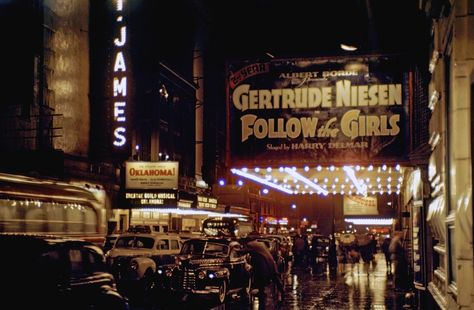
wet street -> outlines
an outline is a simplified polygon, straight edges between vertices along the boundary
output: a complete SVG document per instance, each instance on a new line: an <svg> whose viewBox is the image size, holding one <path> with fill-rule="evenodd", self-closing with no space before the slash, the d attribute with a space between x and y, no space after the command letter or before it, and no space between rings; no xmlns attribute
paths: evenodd
<svg viewBox="0 0 474 310"><path fill-rule="evenodd" d="M228 309L329 309L339 310L346 309L352 310L365 309L385 309L389 310L404 309L414 309L409 304L405 304L405 292L398 292L393 289L392 277L387 275L383 254L376 254L375 263L366 264L362 263L353 265L349 264L344 265L340 264L337 270L330 272L326 266L320 266L318 270L305 266L296 266L285 276L285 299L278 303L276 291L272 286L266 287L266 300L260 300L254 296L251 301L239 300L235 298L228 298L227 303L220 306L209 300L189 298L183 300L174 298L170 296L162 296L151 306L147 307L134 305L132 309L213 309L217 310Z"/></svg>

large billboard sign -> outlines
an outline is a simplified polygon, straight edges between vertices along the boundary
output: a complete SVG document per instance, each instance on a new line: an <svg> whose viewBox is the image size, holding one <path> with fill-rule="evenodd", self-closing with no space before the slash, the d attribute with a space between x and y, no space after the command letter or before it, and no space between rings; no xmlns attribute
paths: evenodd
<svg viewBox="0 0 474 310"><path fill-rule="evenodd" d="M406 157L409 134L408 120L409 98L408 88L409 75L401 60L385 56L371 56L367 57L320 59L294 59L272 60L268 62L235 61L228 63L227 97L229 154L232 165L255 163L259 165L275 163L361 163L396 159L403 162Z"/></svg>
<svg viewBox="0 0 474 310"><path fill-rule="evenodd" d="M125 173L126 189L178 189L178 173L179 163L170 161L156 162L144 162L139 161L135 162L125 162Z"/></svg>
<svg viewBox="0 0 474 310"><path fill-rule="evenodd" d="M376 196L368 196L366 197L362 196L348 195L344 195L344 199L343 203L344 209L344 216L351 215L378 215L377 198Z"/></svg>

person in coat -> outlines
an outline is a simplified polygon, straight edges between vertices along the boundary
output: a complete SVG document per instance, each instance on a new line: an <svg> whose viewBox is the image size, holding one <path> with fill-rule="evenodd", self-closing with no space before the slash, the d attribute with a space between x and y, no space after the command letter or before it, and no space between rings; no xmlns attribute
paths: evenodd
<svg viewBox="0 0 474 310"><path fill-rule="evenodd" d="M396 232L391 241L389 247L389 251L391 255L391 260L394 264L394 279L395 289L399 290L403 290L407 288L409 284L408 275L408 261L406 255L405 249L403 243L402 232Z"/></svg>
<svg viewBox="0 0 474 310"><path fill-rule="evenodd" d="M389 246L392 238L388 237L384 239L381 246L382 252L384 253L386 264L387 270L387 274L389 274L389 276L392 272L391 267L392 264L391 259L391 254L389 250Z"/></svg>
<svg viewBox="0 0 474 310"><path fill-rule="evenodd" d="M278 270L277 265L271 253L264 243L262 243L254 239L245 240L241 252L250 254L250 264L252 265L253 273L253 284L256 289L258 289L259 298L265 299L265 287L273 282L276 286L280 294L279 298L280 302L284 297L284 290Z"/></svg>

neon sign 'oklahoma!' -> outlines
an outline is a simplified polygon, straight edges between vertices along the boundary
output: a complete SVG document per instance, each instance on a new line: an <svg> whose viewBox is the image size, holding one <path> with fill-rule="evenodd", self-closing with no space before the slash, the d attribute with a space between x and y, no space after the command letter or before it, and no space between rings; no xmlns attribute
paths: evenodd
<svg viewBox="0 0 474 310"><path fill-rule="evenodd" d="M174 168L170 169L137 169L131 168L129 171L129 175L132 176L174 176L175 174L175 170Z"/></svg>

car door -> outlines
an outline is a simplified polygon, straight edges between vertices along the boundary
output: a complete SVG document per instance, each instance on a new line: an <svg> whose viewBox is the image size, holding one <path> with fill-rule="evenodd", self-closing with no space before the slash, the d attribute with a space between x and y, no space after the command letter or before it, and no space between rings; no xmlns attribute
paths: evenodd
<svg viewBox="0 0 474 310"><path fill-rule="evenodd" d="M113 277L109 273L105 271L106 268L104 260L102 256L91 248L79 246L69 249L68 253L70 265L70 288L75 297L80 300L89 299L92 304L93 302L92 297L101 295L101 287L106 286L112 287L114 283Z"/></svg>

